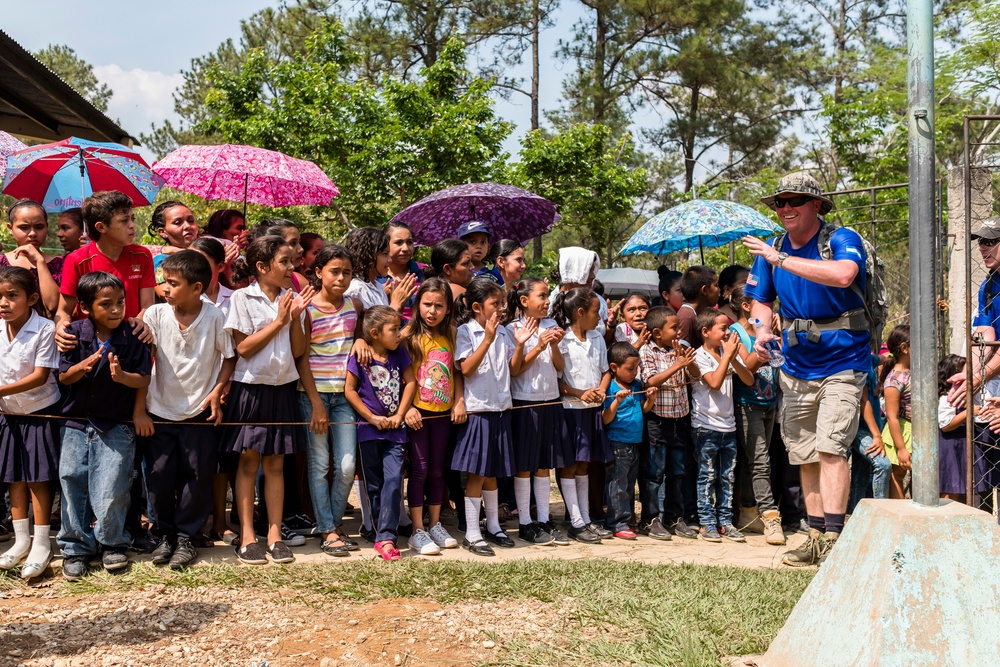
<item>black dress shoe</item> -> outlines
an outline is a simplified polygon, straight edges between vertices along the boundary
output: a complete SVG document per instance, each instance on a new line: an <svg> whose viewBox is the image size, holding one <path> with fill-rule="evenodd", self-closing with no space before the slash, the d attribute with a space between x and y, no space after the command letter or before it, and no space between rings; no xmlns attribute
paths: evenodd
<svg viewBox="0 0 1000 667"><path fill-rule="evenodd" d="M169 562L170 569L175 570L183 569L192 563L197 557L197 550L192 540L184 537L179 537L176 548Z"/></svg>
<svg viewBox="0 0 1000 667"><path fill-rule="evenodd" d="M373 544L375 543L376 534L376 530L366 530L362 527L359 532L360 537Z"/></svg>
<svg viewBox="0 0 1000 667"><path fill-rule="evenodd" d="M463 539L462 546L474 554L484 556L496 556L494 551L485 540L481 539L473 543L467 539Z"/></svg>
<svg viewBox="0 0 1000 667"><path fill-rule="evenodd" d="M502 548L513 548L516 546L515 542L502 531L495 533L485 532L484 538Z"/></svg>
<svg viewBox="0 0 1000 667"><path fill-rule="evenodd" d="M571 526L568 531L569 537L573 539L584 543L595 544L601 543L601 538L595 533L591 531L585 526L579 528Z"/></svg>
<svg viewBox="0 0 1000 667"><path fill-rule="evenodd" d="M588 524L585 527L600 538L607 539L613 537L614 533L597 523L592 522Z"/></svg>
<svg viewBox="0 0 1000 667"><path fill-rule="evenodd" d="M151 553L151 562L156 565L163 565L169 563L174 552L174 548L170 540L167 536L163 536Z"/></svg>

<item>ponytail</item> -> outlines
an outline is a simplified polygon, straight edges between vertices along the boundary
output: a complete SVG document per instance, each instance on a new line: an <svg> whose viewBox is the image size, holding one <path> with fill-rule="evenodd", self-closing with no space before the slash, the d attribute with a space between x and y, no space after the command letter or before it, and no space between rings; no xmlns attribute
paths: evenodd
<svg viewBox="0 0 1000 667"><path fill-rule="evenodd" d="M576 312L582 309L586 311L597 296L590 288L575 288L571 290L559 292L552 308L552 315L561 328L568 329L578 318Z"/></svg>
<svg viewBox="0 0 1000 667"><path fill-rule="evenodd" d="M536 277L529 277L521 280L509 287L506 298L506 315L503 321L505 325L514 321L523 315L523 308L521 302L521 298L529 296L537 284L545 282L541 279Z"/></svg>
<svg viewBox="0 0 1000 667"><path fill-rule="evenodd" d="M490 297L496 295L503 299L503 289L489 278L483 277L476 277L471 282L466 290L456 299L455 304L456 323L459 325L464 324L473 319L475 315L473 305L477 303L482 304Z"/></svg>

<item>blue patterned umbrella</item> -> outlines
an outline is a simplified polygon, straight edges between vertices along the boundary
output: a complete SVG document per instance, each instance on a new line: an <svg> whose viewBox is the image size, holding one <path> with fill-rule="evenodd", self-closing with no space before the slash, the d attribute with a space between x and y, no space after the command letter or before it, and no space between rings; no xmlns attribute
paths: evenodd
<svg viewBox="0 0 1000 667"><path fill-rule="evenodd" d="M783 231L778 224L756 210L738 203L721 200L695 200L675 206L652 217L633 235L621 250L623 255L645 252L661 255L676 251L688 251L699 248L720 246L748 235L765 237Z"/></svg>

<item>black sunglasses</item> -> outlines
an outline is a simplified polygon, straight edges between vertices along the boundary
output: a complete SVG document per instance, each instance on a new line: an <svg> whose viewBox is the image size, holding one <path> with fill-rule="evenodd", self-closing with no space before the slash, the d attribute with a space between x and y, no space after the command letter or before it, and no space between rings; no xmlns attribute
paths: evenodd
<svg viewBox="0 0 1000 667"><path fill-rule="evenodd" d="M1000 238L988 239L981 237L977 239L979 247L993 247L1000 243Z"/></svg>
<svg viewBox="0 0 1000 667"><path fill-rule="evenodd" d="M776 196L773 201L774 208L777 210L787 205L794 207L800 207L815 198L807 195L799 195L792 197L780 197Z"/></svg>

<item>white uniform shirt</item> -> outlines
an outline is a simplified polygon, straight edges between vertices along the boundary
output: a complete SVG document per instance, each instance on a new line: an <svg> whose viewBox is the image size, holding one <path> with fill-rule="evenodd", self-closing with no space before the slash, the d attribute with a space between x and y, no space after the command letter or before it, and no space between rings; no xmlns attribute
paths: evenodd
<svg viewBox="0 0 1000 667"><path fill-rule="evenodd" d="M292 353L290 339L290 325L284 327L264 346L248 359L239 355L232 380L248 384L266 384L276 386L299 380ZM230 311L224 324L228 332L239 332L248 336L264 328L276 319L278 312L278 302L287 290L283 289L272 303L255 282L248 287L236 290L230 299ZM299 321L304 321L305 315L303 311Z"/></svg>
<svg viewBox="0 0 1000 667"><path fill-rule="evenodd" d="M609 370L606 345L602 334L595 329L587 332L585 340L580 340L571 329L567 329L565 334L558 347L563 356L564 366L562 381L575 389L584 390L599 387L603 374ZM603 406L603 402L585 403L573 397L563 396L564 409L583 409Z"/></svg>
<svg viewBox="0 0 1000 667"><path fill-rule="evenodd" d="M523 372L511 378L511 394L513 399L523 401L551 401L559 399L558 374L552 363L552 352L550 346L546 346ZM539 335L548 329L559 328L554 319L545 318L539 321L538 329L525 344L524 349L525 356L538 345ZM525 319L521 318L506 326L512 344L516 344L515 333L516 329L524 326Z"/></svg>
<svg viewBox="0 0 1000 667"><path fill-rule="evenodd" d="M56 377L59 366L60 356L55 344L54 323L33 311L13 340L9 339L5 325L0 333L0 385L9 385L24 378L38 367L53 369L50 373L45 384L37 388L0 398L0 411L27 415L59 402L60 395Z"/></svg>
<svg viewBox="0 0 1000 667"><path fill-rule="evenodd" d="M213 302L204 292L201 296L203 302L217 307L222 313L224 317L228 316L229 310L229 301L234 291L234 290L228 288L223 285L219 285L219 290L217 296L217 301Z"/></svg>
<svg viewBox="0 0 1000 667"><path fill-rule="evenodd" d="M234 357L235 353L232 335L225 329L226 319L220 309L203 303L201 311L187 329L181 329L170 304L157 304L149 307L144 314L143 321L153 334L155 347L154 364L146 404L148 412L172 421L182 421L197 416L201 411L200 407L214 387L224 358Z"/></svg>
<svg viewBox="0 0 1000 667"><path fill-rule="evenodd" d="M711 389L703 377L719 368L720 362L702 346L695 351L694 359L703 378L692 384L692 394L691 409L692 427L708 429L719 432L732 432L736 431L733 394L733 371L731 367L727 369L724 381L718 390Z"/></svg>
<svg viewBox="0 0 1000 667"><path fill-rule="evenodd" d="M468 413L485 412L498 412L510 409L512 405L510 387L509 361L513 354L514 344L505 327L499 326L494 340L476 371L470 375L464 375L464 394L466 409ZM474 319L457 328L455 360L458 365L472 355L486 337L485 329Z"/></svg>
<svg viewBox="0 0 1000 667"><path fill-rule="evenodd" d="M388 297L385 293L382 286L375 283L369 283L358 278L353 278L350 284L344 294L345 297L351 297L358 298L366 310L376 305L382 305L389 306L390 304Z"/></svg>

